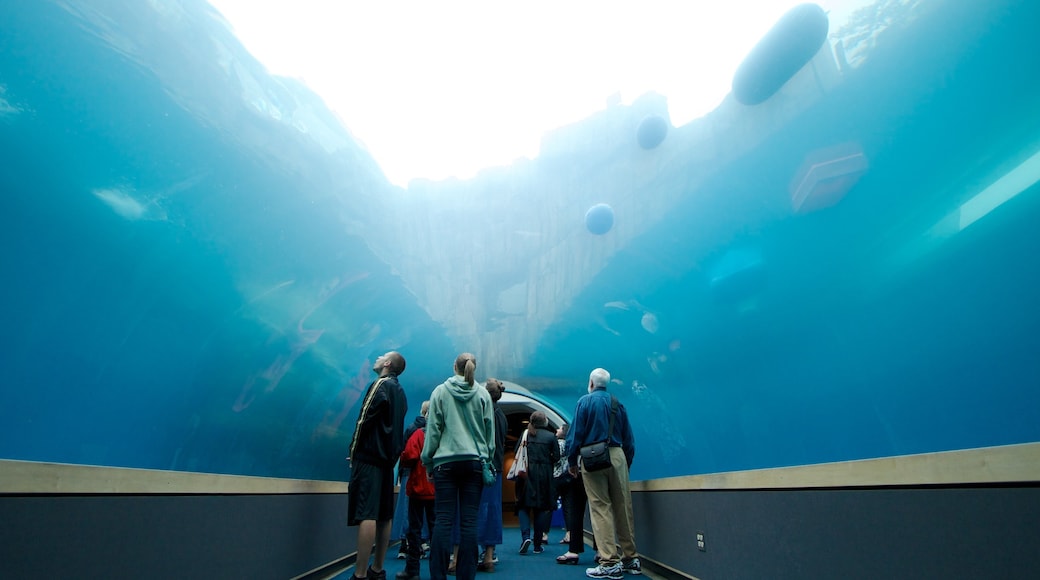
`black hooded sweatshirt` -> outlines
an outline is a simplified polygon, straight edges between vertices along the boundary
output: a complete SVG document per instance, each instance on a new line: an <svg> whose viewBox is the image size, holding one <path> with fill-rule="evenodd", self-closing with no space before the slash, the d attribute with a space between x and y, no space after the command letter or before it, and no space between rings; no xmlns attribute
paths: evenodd
<svg viewBox="0 0 1040 580"><path fill-rule="evenodd" d="M363 402L357 423L351 448L351 461L392 468L397 462L406 442L403 438L405 417L407 413L407 401L406 396L395 375L379 378L370 385Z"/></svg>

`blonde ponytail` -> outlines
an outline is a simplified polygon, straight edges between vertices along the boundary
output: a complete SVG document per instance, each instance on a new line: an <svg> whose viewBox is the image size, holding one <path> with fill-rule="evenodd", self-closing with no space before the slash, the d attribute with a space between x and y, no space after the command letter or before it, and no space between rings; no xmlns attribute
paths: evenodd
<svg viewBox="0 0 1040 580"><path fill-rule="evenodd" d="M476 364L475 357L472 353L462 353L456 359L454 367L456 374L463 376L465 381L471 386L475 384L475 377L474 379Z"/></svg>

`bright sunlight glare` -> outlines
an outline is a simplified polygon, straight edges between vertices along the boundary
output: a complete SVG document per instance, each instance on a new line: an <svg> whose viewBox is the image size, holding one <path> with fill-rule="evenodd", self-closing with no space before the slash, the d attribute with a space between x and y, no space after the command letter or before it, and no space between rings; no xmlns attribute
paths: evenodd
<svg viewBox="0 0 1040 580"><path fill-rule="evenodd" d="M666 96L673 125L680 126L715 109L728 94L734 71L754 45L797 0L644 0L640 2L535 0L515 2L481 0L430 2L417 0L366 2L324 0L211 0L211 4L226 18L245 47L275 75L297 78L314 90L367 147L392 182L405 187L411 179L469 178L482 168L509 164L521 157L536 158L542 136L554 128L573 123L604 109L609 98L618 94L626 105L650 90ZM817 3L829 12L832 32L845 22L851 12L873 0L821 0Z"/></svg>

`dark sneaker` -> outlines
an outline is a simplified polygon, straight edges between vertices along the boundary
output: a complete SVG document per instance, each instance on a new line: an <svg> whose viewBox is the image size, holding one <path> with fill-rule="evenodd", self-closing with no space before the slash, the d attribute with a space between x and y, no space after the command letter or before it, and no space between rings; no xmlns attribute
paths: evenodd
<svg viewBox="0 0 1040 580"><path fill-rule="evenodd" d="M387 575L385 569L378 572L374 571L370 566L367 572L367 578L370 580L386 580Z"/></svg>
<svg viewBox="0 0 1040 580"><path fill-rule="evenodd" d="M622 560L622 568L624 572L635 575L642 575L641 564L639 558L635 557L630 560L626 561Z"/></svg>
<svg viewBox="0 0 1040 580"><path fill-rule="evenodd" d="M532 539L524 539L521 544L519 551L520 554L526 555L528 551L532 544Z"/></svg>
<svg viewBox="0 0 1040 580"><path fill-rule="evenodd" d="M417 574L412 574L405 570L406 571L400 571L395 574L395 580L420 580L420 576Z"/></svg>
<svg viewBox="0 0 1040 580"><path fill-rule="evenodd" d="M601 564L595 567L586 569L586 576L592 578L614 580L622 580L624 576L621 563L605 566Z"/></svg>
<svg viewBox="0 0 1040 580"><path fill-rule="evenodd" d="M540 554L544 552L544 548L541 546L535 546L533 550L533 553L538 554Z"/></svg>

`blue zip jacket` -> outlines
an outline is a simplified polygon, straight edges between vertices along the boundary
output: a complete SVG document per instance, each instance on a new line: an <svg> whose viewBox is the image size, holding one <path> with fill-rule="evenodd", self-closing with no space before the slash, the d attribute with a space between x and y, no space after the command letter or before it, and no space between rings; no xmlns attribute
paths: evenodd
<svg viewBox="0 0 1040 580"><path fill-rule="evenodd" d="M611 396L604 387L596 387L593 391L580 398L576 405L573 422L568 432L567 441L568 465L577 467L580 447L605 440L609 424L611 408ZM613 433L610 434L609 446L623 448L629 468L634 458L635 446L633 433L624 407L619 401L614 423Z"/></svg>

